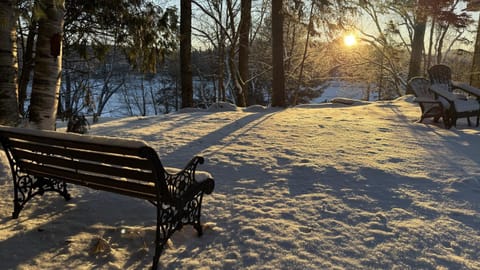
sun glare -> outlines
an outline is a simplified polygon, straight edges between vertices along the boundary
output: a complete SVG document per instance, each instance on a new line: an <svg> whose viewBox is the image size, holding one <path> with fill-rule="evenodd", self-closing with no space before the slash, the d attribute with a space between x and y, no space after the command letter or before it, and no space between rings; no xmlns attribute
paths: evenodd
<svg viewBox="0 0 480 270"><path fill-rule="evenodd" d="M349 47L355 45L357 41L356 42L356 38L353 34L349 34L345 36L344 37L344 44Z"/></svg>

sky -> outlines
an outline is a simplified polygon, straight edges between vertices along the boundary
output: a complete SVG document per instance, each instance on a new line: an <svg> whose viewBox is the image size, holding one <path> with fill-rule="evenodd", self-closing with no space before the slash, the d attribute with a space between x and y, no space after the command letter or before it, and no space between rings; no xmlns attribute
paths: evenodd
<svg viewBox="0 0 480 270"><path fill-rule="evenodd" d="M160 269L449 269L480 269L480 205L478 201L480 189L480 128L468 126L465 119L460 119L456 128L444 129L442 123L433 123L430 118L419 124L420 109L410 95L391 101L367 102L350 98L352 105L333 103L309 104L287 109L275 109L258 106L241 108L222 103L206 110L187 110L160 116L101 119L100 123L92 125L89 134L144 140L156 150L165 166L182 167L194 155L202 155L207 161L198 168L212 173L216 183L214 192L204 198L202 213L204 236L197 237L193 228L187 226L174 234L160 259ZM155 210L149 203L120 195L71 185L72 200L66 202L54 192L36 197L28 203L18 219L12 221L12 186L8 164L4 154L0 153L0 269L102 269L149 269L153 253Z"/></svg>

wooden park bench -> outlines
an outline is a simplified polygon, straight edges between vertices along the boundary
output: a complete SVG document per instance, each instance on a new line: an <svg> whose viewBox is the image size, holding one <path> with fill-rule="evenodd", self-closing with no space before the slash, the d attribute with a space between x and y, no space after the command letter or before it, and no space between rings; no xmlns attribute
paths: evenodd
<svg viewBox="0 0 480 270"><path fill-rule="evenodd" d="M67 200L71 197L67 189L67 184L75 184L146 200L152 203L157 208L157 219L155 245L155 254L153 260L152 269L156 269L162 251L170 236L184 225L191 224L197 231L199 236L203 234L200 220L203 194L210 194L214 188L214 181L209 173L196 171L197 165L205 162L202 157L194 157L183 169L173 172L163 166L156 152L143 141L66 133L0 126L0 140L10 164L14 188L14 209L12 217L17 218L27 202L37 195L41 195L47 191L57 192Z"/></svg>

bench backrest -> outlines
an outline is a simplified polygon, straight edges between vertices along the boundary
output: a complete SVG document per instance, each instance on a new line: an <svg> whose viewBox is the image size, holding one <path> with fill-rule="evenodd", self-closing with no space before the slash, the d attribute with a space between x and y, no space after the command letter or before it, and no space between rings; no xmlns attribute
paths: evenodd
<svg viewBox="0 0 480 270"><path fill-rule="evenodd" d="M156 152L143 141L122 139L107 137L85 135L0 126L0 140L9 159L13 171L14 167L22 172L39 177L52 178L97 189L104 190L153 201L171 199L162 197L168 196L164 170Z"/></svg>

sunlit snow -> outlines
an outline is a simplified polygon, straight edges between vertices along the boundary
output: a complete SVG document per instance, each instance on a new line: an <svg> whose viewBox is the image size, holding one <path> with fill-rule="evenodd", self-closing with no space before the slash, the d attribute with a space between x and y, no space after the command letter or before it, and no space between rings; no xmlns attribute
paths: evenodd
<svg viewBox="0 0 480 270"><path fill-rule="evenodd" d="M181 167L194 155L203 155L207 160L199 169L208 171L215 177L216 185L213 194L205 197L202 216L206 232L200 239L189 226L175 233L159 262L162 269L480 269L480 128L468 127L466 119L459 119L456 128L444 129L441 123L417 123L421 111L411 97L403 97L394 101L356 102L352 105L328 103L284 109L274 109L257 106L243 110L226 106L208 110L179 112L160 116L122 118L93 124L89 133L144 140L157 150L165 166ZM29 202L17 220L12 220L12 185L7 161L0 152L0 185L0 269L149 269L153 252L155 212L150 203L119 195L71 186L72 200L66 203L58 194L46 194ZM91 249L102 238L108 248L95 252Z"/></svg>

